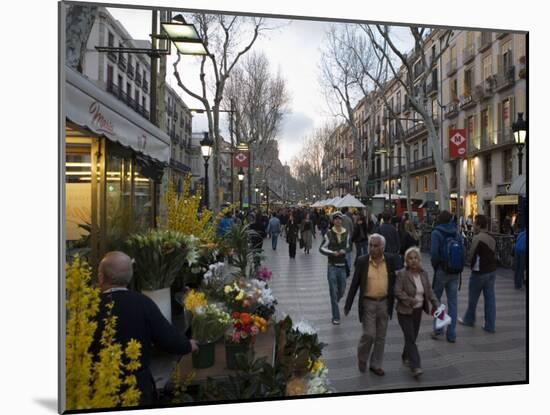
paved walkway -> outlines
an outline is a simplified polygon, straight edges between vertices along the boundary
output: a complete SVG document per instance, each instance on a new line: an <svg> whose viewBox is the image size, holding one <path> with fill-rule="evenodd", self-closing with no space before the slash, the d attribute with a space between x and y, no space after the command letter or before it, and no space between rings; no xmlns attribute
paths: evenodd
<svg viewBox="0 0 550 415"><path fill-rule="evenodd" d="M336 392L346 392L456 385L526 381L526 290L516 291L513 287L513 276L510 270L499 269L497 273L496 293L497 303L497 332L493 334L486 333L480 327L483 320L483 297L479 301L477 314L478 324L473 328L457 325L457 341L453 345L444 340L432 340L430 336L432 319L425 313L417 342L422 360L423 374L418 381L412 377L409 369L402 366L400 357L403 345L403 337L395 316L389 323L386 341L384 369L387 375L379 377L368 371L364 374L357 371L356 348L361 331L357 313L357 296L348 317L342 315L345 298L340 301L342 318L339 326L332 326L326 269L327 259L318 252L320 240L319 234L309 256L299 249L295 259L289 259L287 243L281 237L277 251L272 250L270 240L264 240L265 264L274 272L270 286L279 301L278 310L291 316L294 321L306 320L318 330L320 340L328 344L323 351L323 357L329 369L329 378ZM463 315L467 305L467 293L469 270L465 270L458 305L459 316ZM431 269L428 255L423 256L424 265ZM446 303L444 295L441 302Z"/></svg>

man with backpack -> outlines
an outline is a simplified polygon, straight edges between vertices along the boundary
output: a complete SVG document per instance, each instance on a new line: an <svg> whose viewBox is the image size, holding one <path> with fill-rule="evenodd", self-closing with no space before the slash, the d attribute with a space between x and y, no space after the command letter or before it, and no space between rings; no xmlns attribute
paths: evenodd
<svg viewBox="0 0 550 415"><path fill-rule="evenodd" d="M465 263L463 241L457 230L456 226L452 221L452 214L448 211L444 210L439 214L437 224L431 235L431 262L434 270L433 289L434 293L440 302L444 289L447 297L448 314L453 321L447 327L446 335L447 341L454 343L456 339L457 303L459 279ZM439 339L442 334L442 330L435 330L432 334L432 338Z"/></svg>

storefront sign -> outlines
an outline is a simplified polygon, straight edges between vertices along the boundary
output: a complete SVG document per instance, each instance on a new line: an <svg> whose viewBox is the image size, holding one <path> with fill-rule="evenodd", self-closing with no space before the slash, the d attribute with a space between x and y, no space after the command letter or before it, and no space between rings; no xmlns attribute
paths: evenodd
<svg viewBox="0 0 550 415"><path fill-rule="evenodd" d="M465 158L467 153L467 148L466 129L451 129L449 132L449 158Z"/></svg>
<svg viewBox="0 0 550 415"><path fill-rule="evenodd" d="M67 67L66 71L65 94L64 106L66 117L74 123L87 128L95 133L153 158L159 161L168 163L170 156L170 139L168 135L132 109L82 75Z"/></svg>

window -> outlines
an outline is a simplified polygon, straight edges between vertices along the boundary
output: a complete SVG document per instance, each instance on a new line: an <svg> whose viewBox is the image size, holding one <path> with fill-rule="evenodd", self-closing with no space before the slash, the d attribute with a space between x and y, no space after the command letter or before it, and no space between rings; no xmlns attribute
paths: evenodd
<svg viewBox="0 0 550 415"><path fill-rule="evenodd" d="M422 145L421 156L422 158L426 158L428 157L427 140L428 139L424 139L423 141L422 139Z"/></svg>
<svg viewBox="0 0 550 415"><path fill-rule="evenodd" d="M140 93L138 88L135 88L135 99L136 105L139 105L140 101Z"/></svg>
<svg viewBox="0 0 550 415"><path fill-rule="evenodd" d="M438 119L439 117L439 104L437 100L437 98L436 98L432 100L432 116L434 119Z"/></svg>
<svg viewBox="0 0 550 415"><path fill-rule="evenodd" d="M428 176L426 175L425 174L423 181L424 184L423 189L424 192L428 192L429 190L428 180Z"/></svg>
<svg viewBox="0 0 550 415"><path fill-rule="evenodd" d="M512 155L512 151L513 150L509 149L503 152L503 181L506 182L511 182L512 180L513 162Z"/></svg>
<svg viewBox="0 0 550 415"><path fill-rule="evenodd" d="M466 121L467 139L469 143L470 148L475 149L479 149L479 138L476 134L475 127L475 116L473 115L468 117Z"/></svg>
<svg viewBox="0 0 550 415"><path fill-rule="evenodd" d="M450 84L450 101L456 101L457 99L457 80L455 77L454 79L450 81L449 86Z"/></svg>
<svg viewBox="0 0 550 415"><path fill-rule="evenodd" d="M107 80L107 84L110 85L113 83L114 71L114 70L113 66L109 65L107 65L107 72L106 76Z"/></svg>
<svg viewBox="0 0 550 415"><path fill-rule="evenodd" d="M488 155L484 157L484 184L489 186L492 182L492 162L491 155Z"/></svg>
<svg viewBox="0 0 550 415"><path fill-rule="evenodd" d="M123 77L120 75L118 75L118 85L117 83L119 90L120 93L122 91L123 83Z"/></svg>
<svg viewBox="0 0 550 415"><path fill-rule="evenodd" d="M132 88L131 84L127 82L126 85L126 93L129 99L130 97L131 99L131 94Z"/></svg>
<svg viewBox="0 0 550 415"><path fill-rule="evenodd" d="M437 174L435 171L433 176L434 186L434 190L437 190L438 188L438 183Z"/></svg>
<svg viewBox="0 0 550 415"><path fill-rule="evenodd" d="M401 112L401 91L399 91L397 92L396 101L396 112L399 113Z"/></svg>
<svg viewBox="0 0 550 415"><path fill-rule="evenodd" d="M481 139L482 145L486 145L488 144L489 128L489 114L488 109L484 109L481 113Z"/></svg>
<svg viewBox="0 0 550 415"><path fill-rule="evenodd" d="M489 78L489 77L493 75L492 64L492 55L488 55L483 58L483 64L482 68L483 80L485 80Z"/></svg>
<svg viewBox="0 0 550 415"><path fill-rule="evenodd" d="M471 95L473 80L473 73L471 68L464 71L464 94L465 96L469 96Z"/></svg>
<svg viewBox="0 0 550 415"><path fill-rule="evenodd" d="M417 162L415 161L419 160L419 147L418 143L416 143L413 148L413 162Z"/></svg>
<svg viewBox="0 0 550 415"><path fill-rule="evenodd" d="M451 46L450 51L450 56L451 66L452 66L456 67L457 53L456 55L456 46Z"/></svg>
<svg viewBox="0 0 550 415"><path fill-rule="evenodd" d="M114 47L114 36L109 30L108 35L108 46L110 47Z"/></svg>
<svg viewBox="0 0 550 415"><path fill-rule="evenodd" d="M142 96L141 99L141 104L144 110L146 110L146 101L145 96Z"/></svg>
<svg viewBox="0 0 550 415"><path fill-rule="evenodd" d="M418 189L420 189L419 185L420 181L420 177L416 176L418 177L415 177L415 187L417 194L420 190Z"/></svg>
<svg viewBox="0 0 550 415"><path fill-rule="evenodd" d="M475 187L475 166L474 159L468 159L467 162L467 183L468 187L472 188Z"/></svg>

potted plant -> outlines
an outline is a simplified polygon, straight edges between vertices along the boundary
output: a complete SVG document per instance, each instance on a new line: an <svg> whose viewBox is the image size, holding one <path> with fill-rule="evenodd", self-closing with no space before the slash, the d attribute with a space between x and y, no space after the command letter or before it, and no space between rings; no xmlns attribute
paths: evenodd
<svg viewBox="0 0 550 415"><path fill-rule="evenodd" d="M244 312L240 312L234 311L231 316L232 320L232 325L226 334L225 343L226 365L228 369L235 369L237 365L236 355L246 353L251 350L258 334L267 330L267 323L265 319L257 315Z"/></svg>
<svg viewBox="0 0 550 415"><path fill-rule="evenodd" d="M142 292L156 302L164 316L171 322L171 310L170 287L177 275L186 264L194 264L197 259L197 245L195 237L177 231L153 229L144 234L135 234L130 236L127 241L130 252L135 262L134 267L138 285Z"/></svg>
<svg viewBox="0 0 550 415"><path fill-rule="evenodd" d="M193 333L193 337L199 344L199 351L192 353L192 359L193 367L198 369L211 367L214 363L215 359L215 342L222 337L232 320L228 313L227 313L214 304L207 304L209 305L196 307L193 311L192 327Z"/></svg>

